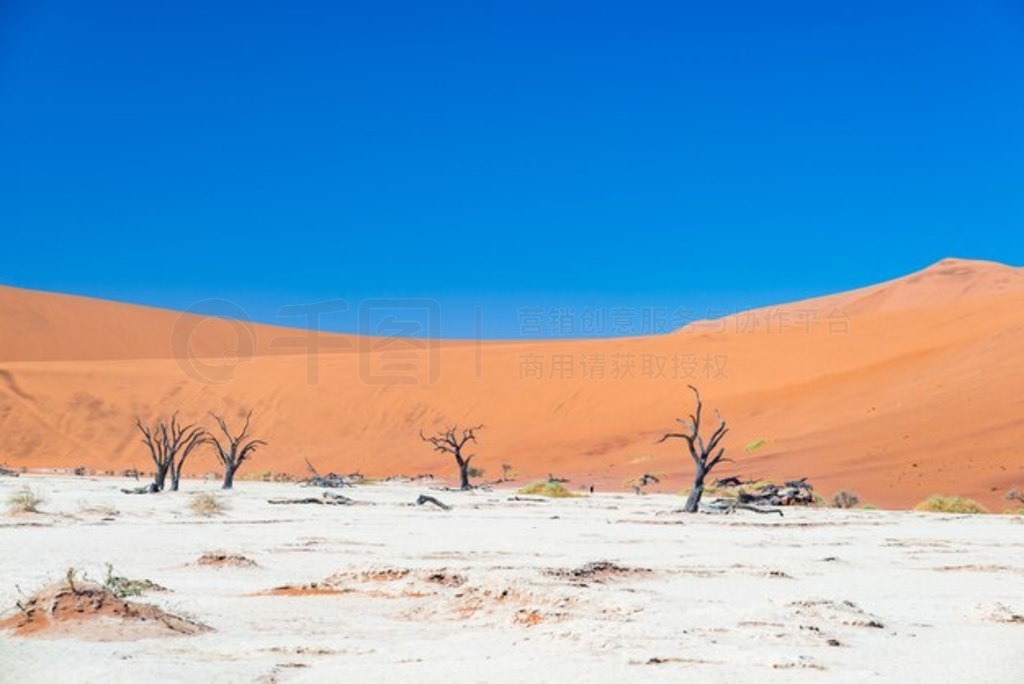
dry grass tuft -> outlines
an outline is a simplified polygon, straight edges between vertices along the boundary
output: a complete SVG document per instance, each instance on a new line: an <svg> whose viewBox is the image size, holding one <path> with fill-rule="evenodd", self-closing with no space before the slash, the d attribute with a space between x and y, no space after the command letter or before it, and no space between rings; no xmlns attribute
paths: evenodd
<svg viewBox="0 0 1024 684"><path fill-rule="evenodd" d="M7 501L9 511L13 514L22 513L40 513L39 507L44 503L45 499L26 485L12 494Z"/></svg>
<svg viewBox="0 0 1024 684"><path fill-rule="evenodd" d="M211 517L223 514L228 508L227 503L220 497L211 493L200 493L192 496L189 502L189 508L193 514L203 517Z"/></svg>
<svg viewBox="0 0 1024 684"><path fill-rule="evenodd" d="M115 506L109 505L93 505L86 503L79 503L79 514L96 515L105 518L113 518L119 516L120 512Z"/></svg>
<svg viewBox="0 0 1024 684"><path fill-rule="evenodd" d="M989 513L987 509L976 501L966 498L953 496L949 497L937 495L933 495L916 506L915 510L919 511L943 513L970 514L982 514Z"/></svg>

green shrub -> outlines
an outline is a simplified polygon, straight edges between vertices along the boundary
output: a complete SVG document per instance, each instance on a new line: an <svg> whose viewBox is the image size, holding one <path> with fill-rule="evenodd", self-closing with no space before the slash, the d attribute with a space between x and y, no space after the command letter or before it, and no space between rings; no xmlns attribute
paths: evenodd
<svg viewBox="0 0 1024 684"><path fill-rule="evenodd" d="M118 598L122 599L130 597L139 596L148 591L166 591L166 589L148 579L137 580L131 579L121 576L114 575L112 564L106 563L106 575L102 586L106 592Z"/></svg>
<svg viewBox="0 0 1024 684"><path fill-rule="evenodd" d="M877 506L873 504L867 503L866 503L861 506L862 510L877 510Z"/></svg>
<svg viewBox="0 0 1024 684"><path fill-rule="evenodd" d="M968 514L981 514L988 513L987 509L976 501L962 497L933 495L929 497L914 508L918 511L945 513Z"/></svg>
<svg viewBox="0 0 1024 684"><path fill-rule="evenodd" d="M747 453L751 453L758 449L767 443L767 440L763 438L758 438L745 445L744 449Z"/></svg>
<svg viewBox="0 0 1024 684"><path fill-rule="evenodd" d="M527 495L542 496L552 498L570 498L580 496L580 495L569 491L562 483L554 481L539 481L526 486L522 488L517 493Z"/></svg>

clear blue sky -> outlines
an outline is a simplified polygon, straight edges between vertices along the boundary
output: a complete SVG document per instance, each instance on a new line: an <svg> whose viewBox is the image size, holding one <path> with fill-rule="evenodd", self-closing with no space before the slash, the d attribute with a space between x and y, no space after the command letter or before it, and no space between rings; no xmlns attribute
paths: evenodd
<svg viewBox="0 0 1024 684"><path fill-rule="evenodd" d="M941 2L512 2L183 2L0 0L0 283L179 308L211 296L230 299L259 320L274 320L280 306L343 298L353 307L329 325L353 330L356 304L367 297L422 296L439 301L446 335L472 336L475 306L482 308L485 337L517 336L523 307L626 307L730 309L831 292L895 277L951 255L1024 264L1024 12L1019 1Z"/></svg>

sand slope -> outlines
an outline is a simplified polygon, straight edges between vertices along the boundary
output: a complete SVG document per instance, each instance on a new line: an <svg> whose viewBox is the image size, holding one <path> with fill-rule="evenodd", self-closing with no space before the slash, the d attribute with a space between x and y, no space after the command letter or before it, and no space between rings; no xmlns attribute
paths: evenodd
<svg viewBox="0 0 1024 684"><path fill-rule="evenodd" d="M307 457L321 469L374 474L450 473L451 465L420 443L417 432L451 421L483 422L477 463L495 478L507 462L527 478L555 473L601 489L623 489L627 480L647 472L662 473L665 492L682 488L691 470L679 442L654 446L655 439L691 409L686 382L699 384L710 407L719 407L733 428L725 443L736 460L721 472L777 478L808 476L826 494L842 487L857 490L865 501L887 506L910 506L933 492L972 496L998 509L1006 487L1024 481L1024 274L1020 269L984 262L945 260L917 274L869 288L694 324L669 335L626 339L438 344L436 352L399 343L342 336L319 357L314 382L308 357L274 341L296 332L253 325L251 341L239 347L239 332L223 322L181 322L179 313L0 287L0 461L15 466L147 467L146 455L131 428L135 416L175 410L200 419L209 409L233 415L254 407L258 434L271 443L249 469L302 472ZM212 454L194 456L194 472L215 470ZM195 332L184 346L175 336L175 326ZM751 455L741 448L757 438L767 443Z"/></svg>

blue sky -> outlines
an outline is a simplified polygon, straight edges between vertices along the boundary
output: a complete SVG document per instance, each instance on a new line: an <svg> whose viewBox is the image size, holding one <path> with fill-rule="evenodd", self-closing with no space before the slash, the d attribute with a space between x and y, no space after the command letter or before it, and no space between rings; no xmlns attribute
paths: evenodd
<svg viewBox="0 0 1024 684"><path fill-rule="evenodd" d="M184 309L210 297L230 300L256 320L276 320L279 307L343 298L351 308L325 321L334 329L355 329L358 304L368 298L409 297L438 301L445 335L473 336L478 307L486 338L523 334L522 309L729 310L842 290L898 276L950 255L1024 264L1024 15L1020 2L701 2L426 3L76 2L4 0L0 11L0 283Z"/></svg>

